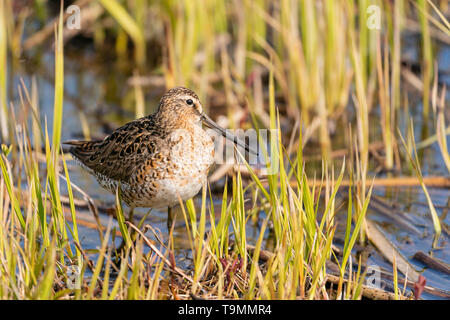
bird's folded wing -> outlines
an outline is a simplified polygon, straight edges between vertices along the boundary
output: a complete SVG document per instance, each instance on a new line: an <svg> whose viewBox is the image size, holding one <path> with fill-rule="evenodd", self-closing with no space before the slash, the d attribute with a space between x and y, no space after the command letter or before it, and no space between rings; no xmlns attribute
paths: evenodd
<svg viewBox="0 0 450 320"><path fill-rule="evenodd" d="M70 153L85 166L96 174L100 174L110 179L122 182L129 182L134 172L144 164L148 160L158 156L162 142L157 140L163 139L157 131L146 128L147 123L140 118L127 124L117 129L103 140L91 141L68 141L63 143L74 146L70 149Z"/></svg>

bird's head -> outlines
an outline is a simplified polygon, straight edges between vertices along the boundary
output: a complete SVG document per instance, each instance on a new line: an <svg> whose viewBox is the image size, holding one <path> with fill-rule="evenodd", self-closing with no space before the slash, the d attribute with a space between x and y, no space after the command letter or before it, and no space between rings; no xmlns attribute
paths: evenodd
<svg viewBox="0 0 450 320"><path fill-rule="evenodd" d="M217 124L203 112L203 107L196 93L189 89L182 87L177 87L169 90L161 99L158 110L159 117L164 120L163 122L172 127L179 128L186 128L193 124L197 124L201 122L205 125L236 144L255 154L258 154L258 152L250 148L247 143L243 142L230 132L221 127Z"/></svg>
<svg viewBox="0 0 450 320"><path fill-rule="evenodd" d="M184 123L188 124L197 123L201 120L203 109L202 105L196 93L189 89L182 87L177 87L171 89L161 98L158 111L159 114L164 117L168 117L171 122L179 123L181 125Z"/></svg>

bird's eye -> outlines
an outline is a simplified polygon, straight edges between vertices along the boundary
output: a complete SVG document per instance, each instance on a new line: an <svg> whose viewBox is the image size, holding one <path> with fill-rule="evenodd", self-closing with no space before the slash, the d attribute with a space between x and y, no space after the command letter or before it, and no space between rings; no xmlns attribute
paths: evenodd
<svg viewBox="0 0 450 320"><path fill-rule="evenodd" d="M186 99L186 103L189 105L193 105L193 100L192 99L188 99L187 101Z"/></svg>

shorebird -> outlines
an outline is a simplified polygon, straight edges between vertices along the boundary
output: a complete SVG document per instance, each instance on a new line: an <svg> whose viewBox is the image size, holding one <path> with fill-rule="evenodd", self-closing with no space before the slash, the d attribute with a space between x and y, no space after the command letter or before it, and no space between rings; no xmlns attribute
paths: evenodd
<svg viewBox="0 0 450 320"><path fill-rule="evenodd" d="M192 90L181 87L177 87L170 90L162 96L157 111L145 117L134 120L117 129L102 140L86 141L66 140L65 144L73 145L69 151L77 162L96 178L100 185L107 190L114 193L120 188L122 199L130 208L130 220L135 207L168 208L168 225L169 231L172 224L172 208L179 203L179 199L184 201L193 197L198 193L206 181L208 172L214 160L214 143L211 136L202 128L202 123L248 151L256 152L235 136L218 125L205 114L201 103L198 97Z"/></svg>

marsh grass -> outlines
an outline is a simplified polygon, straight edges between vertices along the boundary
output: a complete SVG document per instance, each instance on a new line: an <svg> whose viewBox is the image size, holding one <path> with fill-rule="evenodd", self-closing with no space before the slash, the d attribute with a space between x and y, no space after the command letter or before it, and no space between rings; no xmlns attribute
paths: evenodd
<svg viewBox="0 0 450 320"><path fill-rule="evenodd" d="M194 253L194 282L200 278L213 278L213 286L208 289L209 297L280 299L325 299L329 298L325 288L326 278L326 262L333 257L332 245L336 226L334 221L336 196L344 174L345 163L337 179L331 179L327 172L318 188L309 186L302 160L302 147L298 149L299 165L293 169L292 177L298 181L297 188L291 188L286 179L288 172L284 164L288 159L285 154L278 157L280 171L270 179L269 190L265 189L261 181L247 164L254 184L245 189L239 172L232 178L231 200L227 201L227 189L224 190L224 197L219 219L211 206L209 232L205 232L205 210L206 192L203 191L200 220L191 201L187 202L183 213L189 236L191 247ZM344 257L340 266L342 281L348 271L347 266L350 255L362 225L370 197L371 188L358 218L354 216L352 201L349 201L346 238L344 249ZM245 233L250 219L245 213L245 193L254 193L257 188L262 199L255 199L255 203L263 203L263 214L257 243L249 244ZM273 255L261 264L260 255L269 223L272 227L274 235ZM329 185L324 191L328 200L323 212L319 213L319 199L316 195L321 193L324 183ZM359 298L357 291L355 296L349 292L342 294L347 298ZM279 140L278 150L283 150L283 146ZM349 188L349 196L351 200L353 189ZM197 288L194 283L192 291L196 293ZM228 249L231 242L233 250Z"/></svg>
<svg viewBox="0 0 450 320"><path fill-rule="evenodd" d="M426 186L423 181L422 173L414 137L414 129L412 120L411 118L409 128L409 134L410 140L408 144L405 141L401 133L399 133L403 146L406 150L407 156L411 166L412 166L420 182L420 185L426 197L432 219L435 232L435 235L433 243L433 247L436 246L442 231L441 224L439 217L434 206L431 198Z"/></svg>
<svg viewBox="0 0 450 320"><path fill-rule="evenodd" d="M52 137L48 135L47 120L39 116L37 81L31 80L31 95L23 80L19 88L20 102L7 102L7 25L4 10L0 10L0 103L2 132L0 198L0 299L185 299L193 297L243 299L361 299L364 280L361 258L353 250L357 243L365 244L364 226L373 188L370 173L370 111L380 108L386 170L395 169L400 161L396 131L403 87L401 83L401 33L413 7L420 18L422 50L423 113L427 115L429 99L437 113L437 140L447 166L449 162L444 115L445 88L437 104L437 89L429 92L432 80L436 78L429 22L448 35L448 22L437 6L427 1L394 1L375 1L387 12L382 22L388 33L366 29L368 1L253 1L165 1L161 3L142 1L99 1L117 24L114 28L117 53L126 57L128 38L132 40L135 60L140 75L146 64L148 22L144 19L148 13L158 13L152 29L163 45L162 63L157 70L167 86L182 85L193 87L205 101L217 99L218 88L224 93L230 127L239 127L233 112L246 102L254 128L271 128L270 145L267 151L260 136L261 152L270 174L262 178L237 150L235 156L243 162L249 176L244 177L239 170L227 178L222 194L220 208L214 207L211 186L203 186L200 207L192 200L180 204L192 258L188 270L180 270L175 259L173 229L164 240L151 226L145 226L145 215L137 225L125 220L119 188L116 193L115 222L110 221L106 230L100 228L98 248L87 250L83 248L74 200L77 192L72 184L66 156L61 149L61 132L63 127L64 79L63 21L61 12L55 28L55 74ZM348 114L354 112L354 125L349 125L347 156L338 167L332 161L331 125ZM439 219L423 180L414 139L405 140L400 136L410 168L419 178L429 205L437 239L440 233ZM306 142L317 140L323 159L319 176L311 174L303 153ZM334 245L339 214L346 214L344 244L339 258ZM338 265L338 285L331 290L328 285L330 260ZM142 86L135 86L136 116L145 112ZM98 46L104 40L105 26L98 24L94 37ZM282 131L292 119L297 123L290 140ZM394 262L394 298L406 296L398 290L398 276ZM252 224L258 225L259 235L250 242L247 232ZM79 287L70 286L73 267L77 267ZM62 202L61 186L67 190L69 202ZM348 195L342 204L338 193L343 190ZM350 179L346 190L341 185L345 176ZM40 6L40 16L46 16L45 6ZM0 0L0 9L12 3ZM15 116L16 109L23 113L18 121ZM119 251L116 243L123 240L124 244ZM414 137L411 123L409 137Z"/></svg>
<svg viewBox="0 0 450 320"><path fill-rule="evenodd" d="M8 130L9 124L7 121L8 116L7 95L7 76L8 72L7 65L7 31L6 12L5 3L3 0L0 4L0 69L2 70L0 73L0 116L1 134L2 140L6 140L8 138L9 128Z"/></svg>
<svg viewBox="0 0 450 320"><path fill-rule="evenodd" d="M108 11L110 15L114 17L121 27L128 35L133 41L135 46L135 58L136 62L139 66L143 66L145 64L146 56L146 44L142 28L142 24L137 23L129 14L126 10L118 1L114 0L99 0L103 7ZM139 12L139 11L143 12L142 8L137 8L136 11ZM137 3L143 3L142 1Z"/></svg>
<svg viewBox="0 0 450 320"><path fill-rule="evenodd" d="M3 147L1 160L2 174L0 216L5 227L1 232L2 251L0 256L2 269L1 296L6 299L68 299L137 299L179 297L200 293L209 298L321 299L329 298L326 288L326 262L333 256L332 245L336 226L334 222L336 195L344 174L344 163L335 182L333 175L325 174L320 187L309 187L302 158L302 145L298 150L296 165L290 162L279 136L275 141L281 154L277 157L279 173L272 175L269 190L264 189L262 182L247 164L254 182L246 188L239 172L232 180L230 194L225 187L221 211L216 213L213 206L207 206L209 188L204 187L199 213L192 200L187 201L182 210L193 255L192 282L172 282L169 270L175 267L171 245L162 249L163 255L145 251L143 235L133 235L126 223L120 200L120 188L116 195L116 218L125 246L118 252L119 260L114 259L114 246L110 241L114 231L110 222L98 249L93 251L97 257L94 263L79 243L76 213L70 179L64 154L59 155L65 179L61 181L53 158L54 152L50 145L48 134L44 134L47 175L42 186L38 162L26 136L28 128L24 122L23 131L17 133L19 142L19 156L30 179L18 198L15 191L19 185L11 172L10 148ZM344 261L340 267L343 278L347 272L346 265L367 208L366 203L352 233L353 209L350 200ZM249 193L255 193L254 208L263 218L257 242L253 244L248 243L246 231L251 221L245 202ZM269 225L273 225L275 254L266 261L260 259ZM69 271L76 265L80 271L80 287L75 289L68 287ZM70 203L66 211L60 199L59 184L66 180ZM324 211L319 215L320 192L326 192L327 202ZM297 180L298 186L292 189L287 180L288 175ZM357 298L360 294L356 291L347 291L345 296ZM70 215L72 222L68 223L66 214ZM261 212L259 202L265 209ZM55 99L55 109L59 105ZM138 227L142 228L143 219ZM162 259L167 254L169 259Z"/></svg>

